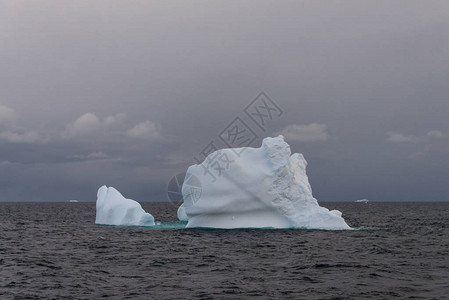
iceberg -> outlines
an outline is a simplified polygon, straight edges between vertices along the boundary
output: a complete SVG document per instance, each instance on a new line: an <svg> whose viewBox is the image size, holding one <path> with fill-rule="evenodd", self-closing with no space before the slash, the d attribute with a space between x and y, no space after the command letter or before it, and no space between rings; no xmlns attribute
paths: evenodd
<svg viewBox="0 0 449 300"><path fill-rule="evenodd" d="M96 205L96 219L95 224L104 225L113 225L136 226L151 226L155 225L154 219L152 215L144 211L140 204L133 200L125 198L119 191L112 187L102 186L98 191Z"/></svg>
<svg viewBox="0 0 449 300"><path fill-rule="evenodd" d="M272 138L265 138L260 148L253 148L249 147L221 149L209 154L201 164L193 165L188 168L182 190L184 201L178 210L178 218L183 221L187 221L186 228L193 228L197 227L230 229L235 228L295 228L318 229L350 229L339 211L321 207L312 195L312 190L306 172L307 163L302 154L291 154L290 146L285 142L283 136Z"/></svg>
<svg viewBox="0 0 449 300"><path fill-rule="evenodd" d="M368 203L369 201L369 200L364 198L364 199L357 200L354 202L359 203Z"/></svg>
<svg viewBox="0 0 449 300"><path fill-rule="evenodd" d="M188 217L185 212L185 208L181 205L178 209L177 214L177 216L180 221L186 222L188 221Z"/></svg>

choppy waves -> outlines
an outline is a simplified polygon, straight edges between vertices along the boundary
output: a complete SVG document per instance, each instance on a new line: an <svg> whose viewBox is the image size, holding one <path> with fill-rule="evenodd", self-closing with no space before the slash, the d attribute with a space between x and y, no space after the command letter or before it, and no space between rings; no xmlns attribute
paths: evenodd
<svg viewBox="0 0 449 300"><path fill-rule="evenodd" d="M349 224L361 230L343 231L300 230L185 230L183 223L176 221L175 209L168 203L143 203L144 208L162 222L150 228L102 226L95 226L95 203L0 203L0 299L21 298L46 298L89 299L103 297L122 299L150 298L165 299L194 298L198 299L221 298L233 299L250 298L296 299L301 298L341 298L345 299L407 297L440 299L446 297L449 287L449 278L447 258L449 253L449 203L326 203L326 208L343 210Z"/></svg>

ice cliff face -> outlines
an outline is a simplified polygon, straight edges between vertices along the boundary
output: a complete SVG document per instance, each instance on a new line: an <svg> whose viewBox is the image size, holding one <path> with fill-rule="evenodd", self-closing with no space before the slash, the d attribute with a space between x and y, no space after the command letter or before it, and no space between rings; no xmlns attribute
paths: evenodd
<svg viewBox="0 0 449 300"><path fill-rule="evenodd" d="M186 176L192 183L184 182L182 190L184 202L178 211L178 217L182 220L188 220L187 227L236 228L299 228L322 229L350 229L338 211L331 211L318 205L317 200L312 195L312 190L306 174L307 163L302 154L291 154L290 148L281 135L275 138L264 138L261 148L222 149L210 154L202 164L189 167Z"/></svg>
<svg viewBox="0 0 449 300"><path fill-rule="evenodd" d="M97 195L96 210L96 224L107 225L145 226L150 226L155 225L154 219L152 215L144 211L139 203L131 199L127 199L121 195L121 193L112 187L102 186L98 191Z"/></svg>

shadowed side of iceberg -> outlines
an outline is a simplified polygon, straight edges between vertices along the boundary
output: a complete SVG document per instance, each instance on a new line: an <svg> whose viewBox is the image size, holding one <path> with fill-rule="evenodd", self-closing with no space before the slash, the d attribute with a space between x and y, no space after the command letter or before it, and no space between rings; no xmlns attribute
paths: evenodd
<svg viewBox="0 0 449 300"><path fill-rule="evenodd" d="M127 199L118 191L115 188L103 186L98 191L97 195L96 210L96 219L95 224L104 225L143 226L151 226L155 225L154 219L152 215L144 211L139 203L131 199Z"/></svg>
<svg viewBox="0 0 449 300"><path fill-rule="evenodd" d="M284 141L282 136L264 139L261 148L222 149L212 153L208 156L203 164L190 166L186 175L197 179L202 189L200 197L196 197L189 186L183 185L182 191L184 202L178 210L179 220L188 221L187 227L222 228L295 228L320 229L350 229L342 217L340 211L332 211L320 206L313 196L306 172L307 163L302 154L291 154L290 146ZM229 163L225 171L213 178L205 172L207 165L214 157L225 157Z"/></svg>

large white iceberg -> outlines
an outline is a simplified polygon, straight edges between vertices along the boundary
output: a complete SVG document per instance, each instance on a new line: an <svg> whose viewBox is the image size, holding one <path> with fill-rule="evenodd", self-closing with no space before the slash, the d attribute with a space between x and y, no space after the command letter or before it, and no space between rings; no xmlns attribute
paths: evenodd
<svg viewBox="0 0 449 300"><path fill-rule="evenodd" d="M189 166L182 190L184 202L178 210L179 220L188 221L186 227L229 228L297 228L320 229L350 229L342 217L340 212L336 210L330 211L324 207L320 207L317 201L312 195L312 190L306 172L307 163L302 154L292 154L289 146L284 140L282 135L275 138L264 138L261 148L251 148L221 149L210 154L202 164Z"/></svg>
<svg viewBox="0 0 449 300"><path fill-rule="evenodd" d="M118 191L115 188L103 186L98 191L97 195L96 210L96 219L95 224L108 225L142 226L151 226L155 225L154 219L152 215L144 211L139 203L131 199L127 199Z"/></svg>

